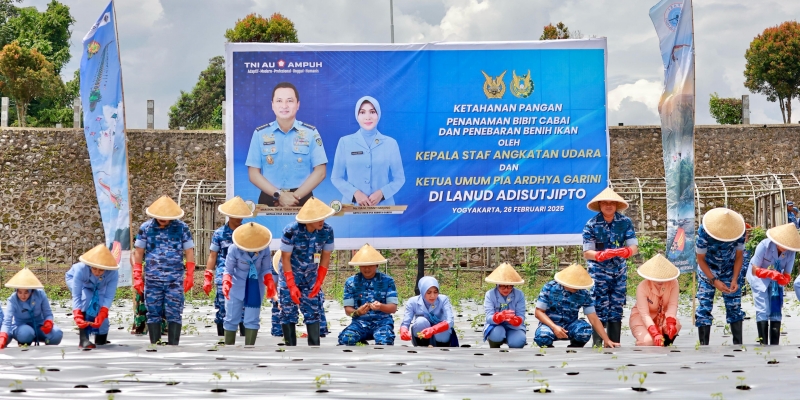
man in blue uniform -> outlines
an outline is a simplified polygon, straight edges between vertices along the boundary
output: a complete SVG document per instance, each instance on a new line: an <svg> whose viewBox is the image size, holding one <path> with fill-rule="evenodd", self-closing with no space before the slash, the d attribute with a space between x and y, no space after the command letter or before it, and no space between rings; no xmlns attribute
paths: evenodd
<svg viewBox="0 0 800 400"><path fill-rule="evenodd" d="M325 179L327 159L320 134L314 126L295 120L300 104L299 94L295 86L287 82L282 82L273 87L272 108L276 116L276 121L258 127L253 134L246 161L250 181L262 191L257 203L272 206L302 206L312 195L312 191Z"/></svg>
<svg viewBox="0 0 800 400"><path fill-rule="evenodd" d="M118 263L105 244L100 244L80 256L78 263L74 264L65 275L66 284L72 295L73 318L79 330L79 348L91 348L109 343L107 339L109 330L108 312L115 297L118 284ZM90 334L95 334L95 344L90 341Z"/></svg>
<svg viewBox="0 0 800 400"><path fill-rule="evenodd" d="M588 264L588 272L594 281L592 294L597 315L603 326L607 327L607 335L612 342L618 343L620 340L623 311L627 298L627 268L626 259L638 253L638 243L631 219L618 212L628 208L628 203L610 188L606 188L588 203L588 208L598 213L586 223L583 233L583 255ZM601 337L596 331L593 335L593 346L603 346Z"/></svg>
<svg viewBox="0 0 800 400"><path fill-rule="evenodd" d="M327 273L331 254L334 248L334 229L324 221L336 212L317 198L312 197L301 209L296 217L296 222L291 223L284 228L280 249L283 272L279 287L279 292L281 309L280 320L285 341L287 346L296 346L296 332L295 327L298 321L298 307L303 314L308 334L308 345L317 347L320 343L320 327L321 315L324 311L322 305L321 288Z"/></svg>
<svg viewBox="0 0 800 400"><path fill-rule="evenodd" d="M745 224L743 217L734 211L726 208L716 208L709 211L703 216L702 223L697 232L696 247L697 262L699 267L697 297L699 304L695 314L695 325L698 329L700 345L709 345L711 325L713 321L712 313L714 297L717 289L721 292L725 303L726 319L729 324L734 344L742 344L742 322L745 314L741 309L741 291L738 282L743 259Z"/></svg>
<svg viewBox="0 0 800 400"><path fill-rule="evenodd" d="M377 271L378 265L387 263L386 259L376 250L366 243L352 258L348 265L359 267L360 272L346 280L344 289L343 302L345 313L352 318L351 324L340 333L338 339L338 344L352 346L370 339L374 339L376 345L393 345L395 340L393 313L397 312L398 296L393 278Z"/></svg>
<svg viewBox="0 0 800 400"><path fill-rule="evenodd" d="M800 228L800 223L797 216L797 211L794 206L794 202L792 201L787 201L787 212L788 222L789 222L794 224L796 228Z"/></svg>
<svg viewBox="0 0 800 400"><path fill-rule="evenodd" d="M182 313L184 305L184 293L191 289L193 285L195 263L193 239L188 225L179 220L185 213L169 196L162 196L146 209L146 214L153 218L141 224L135 243L133 274L135 290L140 293L144 293L147 312L147 325L151 343L156 344L160 340L161 334L160 326L162 310L167 318L168 345L179 345L182 323ZM143 260L145 265L143 279L142 268Z"/></svg>

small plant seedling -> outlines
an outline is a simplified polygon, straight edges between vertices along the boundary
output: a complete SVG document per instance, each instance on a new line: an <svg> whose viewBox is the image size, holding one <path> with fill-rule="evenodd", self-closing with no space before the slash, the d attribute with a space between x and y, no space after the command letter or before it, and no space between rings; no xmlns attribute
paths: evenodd
<svg viewBox="0 0 800 400"><path fill-rule="evenodd" d="M314 378L314 383L317 389L318 390L322 389L324 385L329 385L330 383L331 375L328 373L320 375L319 375Z"/></svg>
<svg viewBox="0 0 800 400"><path fill-rule="evenodd" d="M643 385L647 377L647 373L645 372L638 372L633 374L634 377L638 375L638 380L639 384L638 391L645 391L647 390L643 388Z"/></svg>
<svg viewBox="0 0 800 400"><path fill-rule="evenodd" d="M133 378L136 382L140 382L141 381L137 378L135 373L130 373L125 375L122 377L129 378Z"/></svg>
<svg viewBox="0 0 800 400"><path fill-rule="evenodd" d="M744 376L737 376L738 386L737 384L736 389L744 390L748 390L750 389L749 385L746 385L745 383L746 377Z"/></svg>
<svg viewBox="0 0 800 400"><path fill-rule="evenodd" d="M723 394L722 392L718 392L716 393L712 393L711 396L712 399L724 400Z"/></svg>
<svg viewBox="0 0 800 400"><path fill-rule="evenodd" d="M546 347L539 347L539 353L543 355L546 355Z"/></svg>
<svg viewBox="0 0 800 400"><path fill-rule="evenodd" d="M35 379L38 381L42 381L41 380L47 381L47 377L45 376L46 370L46 368L42 367L35 367L37 368L39 372L39 376Z"/></svg>
<svg viewBox="0 0 800 400"><path fill-rule="evenodd" d="M361 342L357 342L356 345L358 347L365 347L366 345L365 343Z"/></svg>
<svg viewBox="0 0 800 400"><path fill-rule="evenodd" d="M61 353L62 361L65 357L65 351L62 347L62 349L60 349Z"/></svg>
<svg viewBox="0 0 800 400"><path fill-rule="evenodd" d="M729 379L727 375L722 375L717 378L718 379L723 379L727 380Z"/></svg>
<svg viewBox="0 0 800 400"><path fill-rule="evenodd" d="M700 340L696 341L695 348L696 351L699 350L701 345L700 346L700 341L698 341Z"/></svg>
<svg viewBox="0 0 800 400"><path fill-rule="evenodd" d="M15 380L10 383L9 386L14 388L13 391L18 391L16 392L24 391L24 389L22 385L24 383L20 380Z"/></svg>
<svg viewBox="0 0 800 400"><path fill-rule="evenodd" d="M535 382L539 383L540 387L533 391L541 393L547 393L549 390L549 384L547 379L540 378L541 374L538 370L532 370L525 373L530 376L531 374L532 378L527 380L530 382Z"/></svg>
<svg viewBox="0 0 800 400"><path fill-rule="evenodd" d="M214 381L215 383L215 389L212 389L212 392L226 392L225 388L224 390L219 388L219 383L222 378L222 375L218 372L212 372L212 378L208 380L210 381Z"/></svg>
<svg viewBox="0 0 800 400"><path fill-rule="evenodd" d="M562 363L562 364L560 368L564 368L569 364L565 361L563 362Z"/></svg>
<svg viewBox="0 0 800 400"><path fill-rule="evenodd" d="M438 392L437 388L433 384L433 379L430 373L426 371L421 371L417 377L420 384L426 384L424 391L434 392Z"/></svg>
<svg viewBox="0 0 800 400"><path fill-rule="evenodd" d="M234 370L230 370L229 369L228 374L230 378L230 382L232 383L232 381L235 377L238 381L239 380L239 376L236 374Z"/></svg>

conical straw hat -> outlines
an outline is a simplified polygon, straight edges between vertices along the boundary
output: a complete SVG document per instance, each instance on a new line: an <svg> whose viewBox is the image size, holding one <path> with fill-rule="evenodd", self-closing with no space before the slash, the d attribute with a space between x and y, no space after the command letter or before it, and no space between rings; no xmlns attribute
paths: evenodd
<svg viewBox="0 0 800 400"><path fill-rule="evenodd" d="M272 239L272 235L269 229L259 224L252 222L251 222L238 226L234 231L232 235L232 239L235 245L241 250L249 252L257 252L263 250L268 247Z"/></svg>
<svg viewBox="0 0 800 400"><path fill-rule="evenodd" d="M665 282L677 279L680 274L679 269L661 254L656 254L655 256L640 266L637 270L638 273L642 278L657 282Z"/></svg>
<svg viewBox="0 0 800 400"><path fill-rule="evenodd" d="M6 282L5 286L9 288L20 289L44 289L44 287L32 271L26 267L22 269L17 273L7 282Z"/></svg>
<svg viewBox="0 0 800 400"><path fill-rule="evenodd" d="M333 209L315 197L311 197L305 204L298 213L296 217L297 222L306 224L320 221L329 217L335 213Z"/></svg>
<svg viewBox="0 0 800 400"><path fill-rule="evenodd" d="M238 196L233 198L218 206L218 211L222 214L232 218L249 218L253 216L249 206Z"/></svg>
<svg viewBox="0 0 800 400"><path fill-rule="evenodd" d="M788 250L797 252L800 251L800 234L793 223L789 223L768 229L766 234L769 239L778 245Z"/></svg>
<svg viewBox="0 0 800 400"><path fill-rule="evenodd" d="M274 255L272 260L273 268L276 272L280 274L282 272L279 268L279 264L281 261L282 254L281 250L277 250Z"/></svg>
<svg viewBox="0 0 800 400"><path fill-rule="evenodd" d="M563 270L555 274L554 280L565 287L573 289L589 289L594 285L594 281L585 269L581 265L573 264Z"/></svg>
<svg viewBox="0 0 800 400"><path fill-rule="evenodd" d="M588 203L587 207L591 210L596 212L600 212L600 208L599 201L614 201L618 203L617 207L617 211L621 211L627 209L629 206L626 200L619 195L612 189L609 186L596 196Z"/></svg>
<svg viewBox="0 0 800 400"><path fill-rule="evenodd" d="M114 256L105 244L99 244L79 257L79 261L89 266L105 270L117 270L119 267Z"/></svg>
<svg viewBox="0 0 800 400"><path fill-rule="evenodd" d="M168 196L164 195L152 203L151 206L146 209L146 214L153 218L164 220L174 220L182 218L184 215L184 211Z"/></svg>
<svg viewBox="0 0 800 400"><path fill-rule="evenodd" d="M485 278L485 282L501 285L519 285L524 283L524 279L520 276L510 264L504 262L493 271L490 275Z"/></svg>
<svg viewBox="0 0 800 400"><path fill-rule="evenodd" d="M705 213L702 220L702 224L706 232L714 239L725 242L730 242L739 239L745 232L745 222L743 217L738 213L732 210L725 208L715 208Z"/></svg>
<svg viewBox="0 0 800 400"><path fill-rule="evenodd" d="M355 266L364 266L384 264L388 262L382 254L367 243L354 255L348 265Z"/></svg>

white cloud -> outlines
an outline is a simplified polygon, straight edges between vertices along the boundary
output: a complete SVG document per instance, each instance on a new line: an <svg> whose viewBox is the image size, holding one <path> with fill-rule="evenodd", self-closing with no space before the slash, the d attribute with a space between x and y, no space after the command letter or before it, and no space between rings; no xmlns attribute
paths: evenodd
<svg viewBox="0 0 800 400"><path fill-rule="evenodd" d="M608 93L608 106L609 110L619 111L624 99L627 99L645 104L650 111L658 112L658 105L663 89L663 84L658 81L650 81L641 79L632 84L623 84L616 87Z"/></svg>

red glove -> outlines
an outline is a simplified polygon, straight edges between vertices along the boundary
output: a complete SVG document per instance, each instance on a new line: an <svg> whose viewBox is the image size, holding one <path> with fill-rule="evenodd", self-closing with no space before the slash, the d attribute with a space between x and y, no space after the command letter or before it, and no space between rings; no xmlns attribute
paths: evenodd
<svg viewBox="0 0 800 400"><path fill-rule="evenodd" d="M436 334L448 331L450 327L447 321L443 321L431 327L424 329L418 333L418 337L425 339L429 339Z"/></svg>
<svg viewBox="0 0 800 400"><path fill-rule="evenodd" d="M284 271L284 274L288 289L289 289L291 298L294 303L299 305L301 297L301 291L297 288L294 277L292 271Z"/></svg>
<svg viewBox="0 0 800 400"><path fill-rule="evenodd" d="M666 335L673 341L678 332L676 319L672 317L667 317L666 320Z"/></svg>
<svg viewBox="0 0 800 400"><path fill-rule="evenodd" d="M84 329L88 327L89 323L85 321L84 316L81 310L79 309L74 309L73 312L73 318L76 324L80 329Z"/></svg>
<svg viewBox="0 0 800 400"><path fill-rule="evenodd" d="M213 286L214 272L210 270L205 270L204 273L204 277L203 290L207 297L209 295L211 290Z"/></svg>
<svg viewBox="0 0 800 400"><path fill-rule="evenodd" d="M316 297L320 290L327 273L328 268L320 265L318 268L317 277L316 281L309 294L309 298L313 298Z"/></svg>
<svg viewBox="0 0 800 400"><path fill-rule="evenodd" d="M782 286L786 286L791 280L791 275L787 273L785 274L784 274L776 280L777 283Z"/></svg>
<svg viewBox="0 0 800 400"><path fill-rule="evenodd" d="M661 333L658 328L654 325L650 325L652 326L648 327L648 331L652 338L655 346L663 346L663 337Z"/></svg>
<svg viewBox="0 0 800 400"><path fill-rule="evenodd" d="M610 251L614 256L621 257L626 259L632 256L633 252L630 248L626 247L621 247L623 248L614 249Z"/></svg>
<svg viewBox="0 0 800 400"><path fill-rule="evenodd" d="M505 314L502 313L504 312L497 312L493 315L492 320L495 324L500 324L504 322L506 318Z"/></svg>
<svg viewBox="0 0 800 400"><path fill-rule="evenodd" d="M600 262L602 262L610 259L614 257L613 250L603 250L605 251L600 251L596 252L595 257L595 261Z"/></svg>
<svg viewBox="0 0 800 400"><path fill-rule="evenodd" d="M186 262L185 266L186 268L186 276L184 280L184 293L188 292L193 287L194 283L194 273L196 265L195 262Z"/></svg>
<svg viewBox="0 0 800 400"><path fill-rule="evenodd" d="M277 292L275 283L272 274L269 273L264 276L264 283L267 289L267 297L272 298L276 296L276 292Z"/></svg>
<svg viewBox="0 0 800 400"><path fill-rule="evenodd" d="M41 328L41 330L44 334L48 334L51 332L54 325L53 321L51 320L45 320Z"/></svg>
<svg viewBox="0 0 800 400"><path fill-rule="evenodd" d="M142 273L143 268L141 262L133 265L133 287L139 294L143 294L144 288L144 283Z"/></svg>
<svg viewBox="0 0 800 400"><path fill-rule="evenodd" d="M229 274L224 274L223 277L222 290L224 297L228 300L230 300L229 293L232 287L232 276Z"/></svg>
<svg viewBox="0 0 800 400"><path fill-rule="evenodd" d="M108 311L109 311L107 307L101 307L100 311L99 311L97 317L96 315L94 322L90 325L94 328L100 328L104 320L108 319Z"/></svg>
<svg viewBox="0 0 800 400"><path fill-rule="evenodd" d="M507 320L510 324L514 326L518 326L522 324L522 318L518 316L514 315L516 316L513 316Z"/></svg>
<svg viewBox="0 0 800 400"><path fill-rule="evenodd" d="M8 342L8 334L5 332L0 332L0 349L1 349L5 348Z"/></svg>
<svg viewBox="0 0 800 400"><path fill-rule="evenodd" d="M404 326L401 326L400 331L400 336L401 340L406 341L410 341L411 339L411 335L408 328Z"/></svg>
<svg viewBox="0 0 800 400"><path fill-rule="evenodd" d="M765 268L761 268L755 267L754 271L754 275L760 278L766 278L770 279L775 280L781 279L782 274L778 271L774 270L770 270Z"/></svg>

